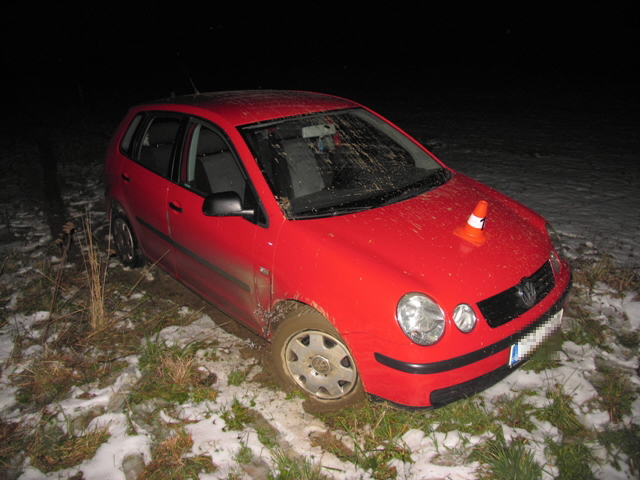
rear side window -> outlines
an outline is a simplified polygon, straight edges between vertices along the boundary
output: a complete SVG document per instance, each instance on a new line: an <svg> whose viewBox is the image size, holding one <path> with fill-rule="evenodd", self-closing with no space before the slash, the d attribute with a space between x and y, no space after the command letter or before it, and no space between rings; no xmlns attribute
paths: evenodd
<svg viewBox="0 0 640 480"><path fill-rule="evenodd" d="M133 119L126 131L124 135L120 144L120 149L122 153L129 157L131 157L133 149L133 142L134 136L142 120L144 115L142 113L138 113Z"/></svg>
<svg viewBox="0 0 640 480"><path fill-rule="evenodd" d="M176 143L180 126L180 119L176 117L163 117L159 116L151 119L147 125L140 143L140 148L136 159L141 165L158 174L163 176L168 177L174 150Z"/></svg>

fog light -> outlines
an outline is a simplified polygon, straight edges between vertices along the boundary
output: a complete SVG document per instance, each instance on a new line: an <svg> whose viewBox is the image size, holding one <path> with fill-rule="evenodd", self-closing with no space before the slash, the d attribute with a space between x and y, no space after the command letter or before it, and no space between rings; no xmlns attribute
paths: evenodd
<svg viewBox="0 0 640 480"><path fill-rule="evenodd" d="M477 322L477 318L471 306L464 304L460 304L454 309L453 316L454 322L460 331L467 333L473 330Z"/></svg>

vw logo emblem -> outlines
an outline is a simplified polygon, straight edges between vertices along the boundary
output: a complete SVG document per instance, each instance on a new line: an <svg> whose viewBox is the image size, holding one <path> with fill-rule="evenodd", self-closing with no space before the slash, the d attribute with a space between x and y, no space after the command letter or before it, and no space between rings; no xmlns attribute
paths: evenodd
<svg viewBox="0 0 640 480"><path fill-rule="evenodd" d="M537 296L536 288L533 282L524 279L518 287L518 292L522 302L527 308L531 307L535 304Z"/></svg>

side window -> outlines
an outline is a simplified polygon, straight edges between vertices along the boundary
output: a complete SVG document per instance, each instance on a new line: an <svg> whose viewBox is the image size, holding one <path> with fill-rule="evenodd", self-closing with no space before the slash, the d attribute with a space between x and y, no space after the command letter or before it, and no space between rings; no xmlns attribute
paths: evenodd
<svg viewBox="0 0 640 480"><path fill-rule="evenodd" d="M183 172L183 184L188 187L205 196L209 194L231 191L238 193L242 200L246 202L247 192L247 182L233 154L224 138L211 128L200 124L194 124L191 134L187 156L186 168Z"/></svg>
<svg viewBox="0 0 640 480"><path fill-rule="evenodd" d="M173 152L180 125L180 120L176 117L155 117L149 123L141 142L138 159L139 163L154 172L166 177L168 177Z"/></svg>
<svg viewBox="0 0 640 480"><path fill-rule="evenodd" d="M126 131L124 135L120 144L120 148L121 152L130 157L132 153L133 149L133 142L134 136L139 126L141 121L144 117L144 114L140 113L134 117Z"/></svg>

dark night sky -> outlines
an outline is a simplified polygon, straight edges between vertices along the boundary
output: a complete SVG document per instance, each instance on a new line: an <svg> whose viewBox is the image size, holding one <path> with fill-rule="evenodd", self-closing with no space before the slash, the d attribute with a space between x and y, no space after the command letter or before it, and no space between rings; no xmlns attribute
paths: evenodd
<svg viewBox="0 0 640 480"><path fill-rule="evenodd" d="M196 3L124 2L86 3L49 2L46 6L27 1L5 10L0 21L4 76L11 99L21 101L27 98L72 101L108 104L138 102L175 93L189 93L191 88L180 58L200 91L245 88L282 88L309 89L350 96L359 90L406 91L436 89L454 85L468 89L484 87L505 88L549 83L607 90L635 85L640 35L632 1L604 2L424 2L425 11L416 10L417 3L390 2L380 6L348 7L346 2L297 2L287 9L280 2L264 2L260 8L249 2L236 2L240 7L219 7L218 2Z"/></svg>

